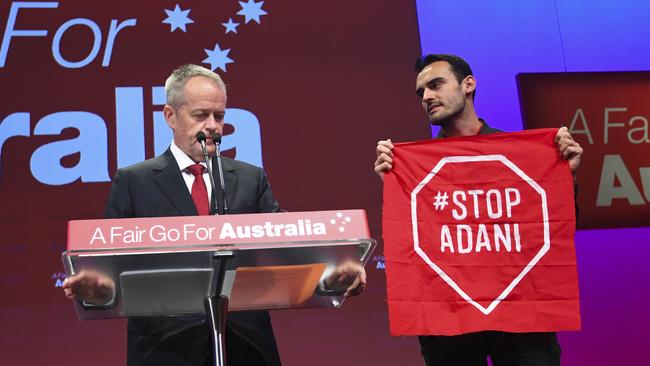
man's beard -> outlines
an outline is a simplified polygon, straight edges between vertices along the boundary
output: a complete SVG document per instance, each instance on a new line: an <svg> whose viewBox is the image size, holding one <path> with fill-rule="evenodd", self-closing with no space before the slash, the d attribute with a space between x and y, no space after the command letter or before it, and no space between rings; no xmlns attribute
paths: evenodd
<svg viewBox="0 0 650 366"><path fill-rule="evenodd" d="M462 99L459 106L458 104L454 110L448 111L443 110L442 116L436 117L429 116L429 120L431 125L443 127L451 125L455 122L458 116L461 115L464 110L465 106L465 101L466 100Z"/></svg>

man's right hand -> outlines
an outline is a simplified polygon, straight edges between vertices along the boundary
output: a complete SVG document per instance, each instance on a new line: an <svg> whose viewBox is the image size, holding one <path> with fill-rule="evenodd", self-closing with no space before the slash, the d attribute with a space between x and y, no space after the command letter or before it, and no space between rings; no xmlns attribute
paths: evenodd
<svg viewBox="0 0 650 366"><path fill-rule="evenodd" d="M392 169L392 162L393 154L392 150L394 146L393 145L390 139L379 141L377 145L376 152L377 158L374 165L374 170L380 177L383 181L384 174Z"/></svg>
<svg viewBox="0 0 650 366"><path fill-rule="evenodd" d="M101 273L94 271L82 271L77 274L69 277L64 280L63 287L66 297L73 300L80 300L91 304L100 305L104 305L111 302L115 295L115 283L111 278Z"/></svg>

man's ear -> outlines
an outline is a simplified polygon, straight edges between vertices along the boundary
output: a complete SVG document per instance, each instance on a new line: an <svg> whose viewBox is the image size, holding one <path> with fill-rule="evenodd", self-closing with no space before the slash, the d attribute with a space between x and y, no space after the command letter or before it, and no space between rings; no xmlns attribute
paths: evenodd
<svg viewBox="0 0 650 366"><path fill-rule="evenodd" d="M163 114L168 126L173 130L174 130L175 121L176 115L176 111L170 106L166 104L163 109Z"/></svg>
<svg viewBox="0 0 650 366"><path fill-rule="evenodd" d="M468 95L474 92L476 88L476 79L471 75L467 75L463 81L463 90L466 95Z"/></svg>

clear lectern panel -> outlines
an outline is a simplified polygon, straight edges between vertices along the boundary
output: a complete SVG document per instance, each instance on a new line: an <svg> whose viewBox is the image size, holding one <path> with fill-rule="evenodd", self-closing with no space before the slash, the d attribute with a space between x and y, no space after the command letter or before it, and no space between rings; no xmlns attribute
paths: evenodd
<svg viewBox="0 0 650 366"><path fill-rule="evenodd" d="M116 289L114 298L103 305L76 303L79 318L86 319L165 315L172 316L205 312L204 299L215 292L215 270L223 270L222 282L216 291L229 298L228 311L306 307L338 307L342 306L344 288L328 288L323 280L339 266L355 263L365 267L376 244L369 236L365 212L361 210L329 211L217 216L150 218L72 221L69 225L68 250L62 254L67 275L90 270L102 273L113 281ZM215 269L215 263L220 263L219 269Z"/></svg>

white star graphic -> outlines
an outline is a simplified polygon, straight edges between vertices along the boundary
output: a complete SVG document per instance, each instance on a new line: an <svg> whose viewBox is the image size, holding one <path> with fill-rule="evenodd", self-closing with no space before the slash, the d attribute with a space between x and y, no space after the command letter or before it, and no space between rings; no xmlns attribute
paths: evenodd
<svg viewBox="0 0 650 366"><path fill-rule="evenodd" d="M171 28L171 32L175 31L176 29L180 29L184 32L186 32L186 25L195 22L188 17L189 13L192 9L182 10L177 3L173 11L166 9L164 10L168 17L161 22L163 23L170 24Z"/></svg>
<svg viewBox="0 0 650 366"><path fill-rule="evenodd" d="M246 24L252 20L260 24L260 16L269 14L261 8L264 2L265 1L261 1L257 3L252 0L248 0L247 4L239 0L239 4L243 8L236 14L245 16L245 22Z"/></svg>
<svg viewBox="0 0 650 366"><path fill-rule="evenodd" d="M222 23L222 24L226 29L225 33L231 33L229 32L237 33L237 26L241 23L235 23L232 18L229 18L228 22L226 23Z"/></svg>
<svg viewBox="0 0 650 366"><path fill-rule="evenodd" d="M211 65L211 70L214 71L219 68L226 72L226 65L235 61L231 59L227 56L231 49L222 50L217 42L213 50L205 49L204 50L208 56L207 58L202 61L202 63L207 63Z"/></svg>

